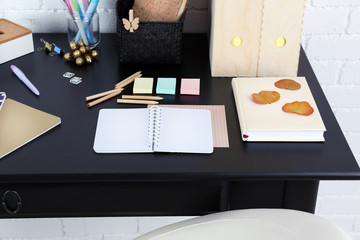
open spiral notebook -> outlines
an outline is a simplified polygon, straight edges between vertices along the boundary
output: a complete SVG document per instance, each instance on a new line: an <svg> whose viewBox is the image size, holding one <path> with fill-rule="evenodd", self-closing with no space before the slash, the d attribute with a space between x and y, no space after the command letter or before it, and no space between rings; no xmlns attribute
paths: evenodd
<svg viewBox="0 0 360 240"><path fill-rule="evenodd" d="M213 144L211 118L211 114L209 110L150 107L152 108L118 109L100 109L93 148L96 153L124 153L147 152L168 152L191 153L213 153Z"/></svg>

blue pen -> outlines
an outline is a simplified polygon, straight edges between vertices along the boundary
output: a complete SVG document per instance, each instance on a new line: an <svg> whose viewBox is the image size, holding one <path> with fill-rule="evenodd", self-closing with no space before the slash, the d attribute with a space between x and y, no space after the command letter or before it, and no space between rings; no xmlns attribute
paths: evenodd
<svg viewBox="0 0 360 240"><path fill-rule="evenodd" d="M81 7L81 5L80 5L78 0L72 0L73 3L80 16L81 21L83 22L84 16L83 11ZM91 35L88 29L84 28L84 30L87 36L90 43L93 44L92 36ZM79 34L79 39L76 40L76 42L78 42L81 36L80 32L78 32Z"/></svg>
<svg viewBox="0 0 360 240"><path fill-rule="evenodd" d="M76 24L77 25L82 38L86 46L87 45L89 44L88 39L85 32L83 24L81 20L80 15L75 6L72 0L69 0L69 3L71 7L72 11L74 15L74 19Z"/></svg>
<svg viewBox="0 0 360 240"><path fill-rule="evenodd" d="M84 16L83 23L85 30L88 30L90 24L97 7L99 0L91 0L87 10ZM78 32L75 39L75 42L77 42L79 41L81 36L79 32ZM89 38L89 41L92 45L94 42L92 38Z"/></svg>

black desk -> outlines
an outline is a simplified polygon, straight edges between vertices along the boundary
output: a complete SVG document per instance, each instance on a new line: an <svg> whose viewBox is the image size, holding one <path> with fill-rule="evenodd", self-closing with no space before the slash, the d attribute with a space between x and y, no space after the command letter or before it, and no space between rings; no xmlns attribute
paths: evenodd
<svg viewBox="0 0 360 240"><path fill-rule="evenodd" d="M211 78L206 34L198 34L184 35L184 53L183 64L178 66L152 65L147 66L119 64L116 49L116 39L114 34L104 34L98 48L100 52L98 60L91 65L80 67L67 63L57 56L50 57L41 52L36 52L4 64L0 65L0 89L6 92L8 97L61 117L62 124L0 160L0 197L7 190L17 191L22 199L22 209L16 214L10 215L0 206L0 218L13 217L115 216L166 215L200 215L224 210L259 207L299 209L310 212L314 212L319 180L332 179L348 180L353 179L360 179L360 170L353 156L314 74L303 52L300 61L299 76L306 76L327 128L325 143L245 143L241 141L239 124L232 92L230 78ZM88 110L84 100L86 96L113 88L114 84L140 69L146 77L201 77L201 96L166 96L164 104L225 104L230 148L215 148L212 155L159 153L153 154L96 154L92 149L98 113L100 108L113 108L136 107L128 105L117 105L115 98ZM38 98L17 79L10 70L10 64L18 65L40 90L41 94ZM63 34L35 34L34 39L35 47L41 46L40 37L67 49L67 37ZM78 85L70 84L68 79L61 77L67 70L83 78L83 82Z"/></svg>

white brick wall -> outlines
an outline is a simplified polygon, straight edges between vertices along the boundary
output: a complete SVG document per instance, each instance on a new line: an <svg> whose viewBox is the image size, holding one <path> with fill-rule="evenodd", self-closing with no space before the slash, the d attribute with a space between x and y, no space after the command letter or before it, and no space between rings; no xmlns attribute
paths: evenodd
<svg viewBox="0 0 360 240"><path fill-rule="evenodd" d="M307 0L302 43L320 83L336 116L348 142L356 158L360 163L360 8L360 0ZM181 220L188 219L185 217L157 218L85 218L0 220L0 240L63 240L67 239L94 240L129 240L143 233L164 225ZM323 181L320 185L316 214L324 217L332 221L351 234L354 240L360 240L360 181ZM65 16L66 10L61 0L18 0L8 1L2 0L0 6L0 18L6 18L30 28L35 32L66 32ZM207 0L190 0L185 23L185 32L205 32L207 28ZM115 32L115 0L101 0L99 5L100 23L101 32Z"/></svg>

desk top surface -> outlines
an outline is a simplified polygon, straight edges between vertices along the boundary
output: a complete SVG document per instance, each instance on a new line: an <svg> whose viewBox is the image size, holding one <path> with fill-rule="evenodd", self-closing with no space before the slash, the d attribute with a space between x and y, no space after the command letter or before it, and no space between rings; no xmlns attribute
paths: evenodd
<svg viewBox="0 0 360 240"><path fill-rule="evenodd" d="M61 125L41 136L0 160L0 181L131 181L146 180L150 181L204 179L360 179L360 170L306 57L302 50L298 76L306 76L327 129L324 143L246 143L241 140L239 124L231 84L231 78L211 78L207 39L205 34L185 34L183 41L183 63L179 65L142 65L120 64L117 55L115 34L103 34L98 49L100 54L95 62L90 65L79 67L69 63L58 56L51 57L42 52L36 52L0 65L0 90L6 92L8 97L49 113L59 116L62 120ZM184 104L225 105L230 148L215 148L212 155L192 154L153 153L129 154L97 154L92 150L99 110L103 108L147 107L146 106L118 105L115 98L91 108L86 107L85 97L100 92L110 90L119 81L139 70L147 77L177 77L178 81L182 77L195 77L201 79L201 96L186 96L177 94L172 97L165 97L164 104ZM35 49L43 45L38 39L42 38L55 43L68 51L67 36L63 34L34 34ZM18 66L37 87L42 95L36 96L17 79L10 69L11 64ZM69 71L82 78L84 82L74 85L61 75Z"/></svg>

